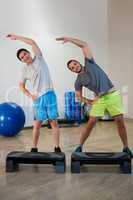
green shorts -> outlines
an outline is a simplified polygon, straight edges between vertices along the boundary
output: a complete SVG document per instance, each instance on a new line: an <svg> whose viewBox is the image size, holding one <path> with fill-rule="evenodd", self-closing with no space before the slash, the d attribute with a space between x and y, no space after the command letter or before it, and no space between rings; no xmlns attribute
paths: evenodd
<svg viewBox="0 0 133 200"><path fill-rule="evenodd" d="M119 91L114 91L114 92L107 94L106 94L102 96L93 104L90 112L90 116L95 117L102 117L104 116L106 111L113 117L114 116L119 115L124 113L123 108L122 99L120 94Z"/></svg>

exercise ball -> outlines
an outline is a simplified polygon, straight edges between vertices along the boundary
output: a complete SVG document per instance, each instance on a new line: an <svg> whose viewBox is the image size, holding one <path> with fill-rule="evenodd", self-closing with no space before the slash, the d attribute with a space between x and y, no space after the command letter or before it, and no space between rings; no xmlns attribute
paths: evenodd
<svg viewBox="0 0 133 200"><path fill-rule="evenodd" d="M0 135L6 136L7 137L11 137L17 135L24 126L25 122L25 115L23 110L20 106L15 103L10 102L8 103L4 103L0 104Z"/></svg>

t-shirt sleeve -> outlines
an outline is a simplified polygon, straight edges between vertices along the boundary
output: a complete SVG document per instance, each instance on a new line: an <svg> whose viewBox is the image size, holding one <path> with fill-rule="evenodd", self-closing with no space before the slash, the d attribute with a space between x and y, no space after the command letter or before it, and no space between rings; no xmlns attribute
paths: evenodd
<svg viewBox="0 0 133 200"><path fill-rule="evenodd" d="M41 62L39 61L43 58L42 55L38 54L36 55L35 55L33 64L35 64L35 65L39 62Z"/></svg>
<svg viewBox="0 0 133 200"><path fill-rule="evenodd" d="M95 61L93 57L91 59L89 58L85 58L85 66L90 63L91 64L95 64Z"/></svg>
<svg viewBox="0 0 133 200"><path fill-rule="evenodd" d="M42 57L42 54L36 54L35 57L35 59L42 59L43 55Z"/></svg>
<svg viewBox="0 0 133 200"><path fill-rule="evenodd" d="M26 77L26 73L24 69L23 69L21 73L20 83L21 83L25 84L27 79Z"/></svg>
<svg viewBox="0 0 133 200"><path fill-rule="evenodd" d="M75 88L75 91L82 91L82 84L81 84L79 79L77 78L75 82L75 86L74 84Z"/></svg>
<svg viewBox="0 0 133 200"><path fill-rule="evenodd" d="M35 68L38 70L38 67L40 66L42 66L40 67L45 66L41 64L42 61L44 65L45 64L46 66L46 62L42 54L37 54L39 55L36 55L34 59L34 63L33 63Z"/></svg>

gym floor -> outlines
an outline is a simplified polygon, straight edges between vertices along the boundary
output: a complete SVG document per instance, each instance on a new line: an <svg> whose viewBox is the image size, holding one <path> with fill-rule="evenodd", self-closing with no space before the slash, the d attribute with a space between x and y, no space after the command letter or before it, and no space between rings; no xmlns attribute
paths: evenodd
<svg viewBox="0 0 133 200"><path fill-rule="evenodd" d="M67 161L67 169L65 174L56 174L53 169L52 165L41 165L37 166L27 165L21 165L19 172L15 173L5 173L5 159L8 152L17 150L18 151L29 151L31 144L31 129L26 130L22 131L22 135L12 138L6 138L0 137L0 153L1 157L0 162L0 199L3 200L72 200L133 200L133 174L122 174L117 166L82 166L80 174L70 174L70 159L71 153L75 147L78 143L79 139L79 133L82 128L84 124L80 127L66 128L61 128L61 134L62 150L66 153ZM112 122L98 122L96 126L93 130L92 134L85 144L85 151L102 151L117 152L121 151L122 147L116 128L115 124ZM53 151L52 140L51 129L46 128L42 128L40 137L39 146L39 151ZM126 120L127 131L128 131L129 146L133 149L133 120Z"/></svg>

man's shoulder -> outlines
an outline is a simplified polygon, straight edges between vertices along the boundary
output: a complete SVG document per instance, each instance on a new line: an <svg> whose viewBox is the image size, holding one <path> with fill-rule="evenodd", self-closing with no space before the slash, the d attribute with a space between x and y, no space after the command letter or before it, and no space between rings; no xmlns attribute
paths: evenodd
<svg viewBox="0 0 133 200"><path fill-rule="evenodd" d="M41 59L44 59L42 55L43 54L36 54L33 59L33 62Z"/></svg>
<svg viewBox="0 0 133 200"><path fill-rule="evenodd" d="M36 64L38 65L39 63L44 65L45 64L46 66L46 62L42 54L37 54L39 55L35 55L35 57L33 59L33 65L37 65Z"/></svg>

